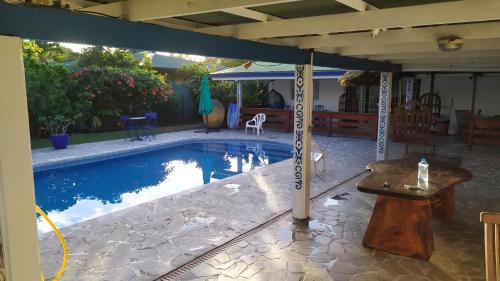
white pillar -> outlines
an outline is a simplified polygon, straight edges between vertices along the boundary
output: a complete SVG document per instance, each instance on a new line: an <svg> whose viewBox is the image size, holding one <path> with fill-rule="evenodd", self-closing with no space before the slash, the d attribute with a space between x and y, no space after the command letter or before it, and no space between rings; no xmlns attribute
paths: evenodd
<svg viewBox="0 0 500 281"><path fill-rule="evenodd" d="M294 164L293 169L294 181L293 185L294 187L293 193L294 198L293 205L293 218L297 220L305 220L309 218L310 176L311 146L312 139L311 135L312 125L311 121L313 93L312 66L312 56L311 59L311 64L303 65L297 65L295 69L294 122Z"/></svg>
<svg viewBox="0 0 500 281"><path fill-rule="evenodd" d="M390 116L391 103L392 95L392 73L381 73L380 85L379 102L378 125L377 149L376 160L387 160L387 146L389 134Z"/></svg>
<svg viewBox="0 0 500 281"><path fill-rule="evenodd" d="M27 281L40 281L40 271L37 229L35 218L35 210L34 189L28 117L26 91L22 53L21 39L17 37L0 36L0 44L1 48L0 57L0 125L1 130L0 137L0 223L6 266L7 280L12 281L20 280Z"/></svg>
<svg viewBox="0 0 500 281"><path fill-rule="evenodd" d="M237 103L239 108L243 107L242 106L243 99L242 94L242 81L237 81L236 84L236 89Z"/></svg>
<svg viewBox="0 0 500 281"><path fill-rule="evenodd" d="M414 78L410 77L409 78L405 78L405 101L407 102L413 99L414 95L413 91L414 87Z"/></svg>

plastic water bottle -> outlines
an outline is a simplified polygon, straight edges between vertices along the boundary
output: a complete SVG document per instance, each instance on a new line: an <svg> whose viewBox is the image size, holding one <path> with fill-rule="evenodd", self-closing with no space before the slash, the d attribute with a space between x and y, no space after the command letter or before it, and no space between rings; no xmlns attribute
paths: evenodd
<svg viewBox="0 0 500 281"><path fill-rule="evenodd" d="M426 160L425 158L422 158L420 162L418 164L418 182L427 183L428 181L428 173L429 165Z"/></svg>

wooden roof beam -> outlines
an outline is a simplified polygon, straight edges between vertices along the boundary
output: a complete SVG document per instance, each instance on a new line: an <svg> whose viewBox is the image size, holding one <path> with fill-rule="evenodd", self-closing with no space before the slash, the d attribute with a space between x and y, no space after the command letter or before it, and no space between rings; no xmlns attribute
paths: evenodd
<svg viewBox="0 0 500 281"><path fill-rule="evenodd" d="M366 58L373 60L397 62L407 60L419 60L442 59L479 59L500 57L500 50L490 50L468 51L462 51L447 53L439 51L432 52L414 53L392 54L387 54L375 55L363 56Z"/></svg>
<svg viewBox="0 0 500 281"><path fill-rule="evenodd" d="M371 32L363 32L342 34L319 36L314 36L279 39L272 39L274 44L283 44L295 46L305 49L310 49L343 47L365 45L403 44L410 43L436 42L440 38L448 36L455 36L463 38L466 42L468 40L485 39L500 38L500 22L484 22L486 23L464 24L424 27L389 30L387 32L379 33L376 37L371 37Z"/></svg>
<svg viewBox="0 0 500 281"><path fill-rule="evenodd" d="M380 45L372 46L368 45L351 47L339 48L335 49L337 54L350 56L365 55L399 54L412 53L435 52L444 54L445 52L439 50L437 42L430 42L426 43L396 44ZM459 53L463 51L493 50L500 50L500 38L495 39L471 40L465 42L462 49L451 54Z"/></svg>
<svg viewBox="0 0 500 281"><path fill-rule="evenodd" d="M125 20L69 11L70 10L25 5L11 4L0 0L0 35L5 35L51 41L67 42L125 48L197 54L204 56L222 57L249 60L259 60L279 63L302 64L310 62L311 52L299 48L266 44L250 41L211 35ZM372 71L389 71L396 72L401 70L401 65L394 65L390 63L314 52L314 64L319 66L334 67Z"/></svg>
<svg viewBox="0 0 500 281"><path fill-rule="evenodd" d="M445 65L425 65L403 64L403 71L406 72L463 72L500 72L500 64L494 65L495 64L485 65L478 65L474 66L468 65L457 65L453 64Z"/></svg>

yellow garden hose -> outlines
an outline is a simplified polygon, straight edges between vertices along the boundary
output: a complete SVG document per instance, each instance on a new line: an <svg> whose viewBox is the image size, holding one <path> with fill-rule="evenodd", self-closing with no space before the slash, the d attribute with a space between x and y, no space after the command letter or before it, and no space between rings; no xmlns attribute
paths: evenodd
<svg viewBox="0 0 500 281"><path fill-rule="evenodd" d="M46 214L36 205L35 204L36 212L37 212L45 219L52 228L56 234L60 241L61 245L63 249L63 261L61 266L58 272L54 278L53 281L58 281L62 276L66 267L68 259L68 251L66 242L59 230ZM45 281L45 279L42 272L41 273L41 281Z"/></svg>

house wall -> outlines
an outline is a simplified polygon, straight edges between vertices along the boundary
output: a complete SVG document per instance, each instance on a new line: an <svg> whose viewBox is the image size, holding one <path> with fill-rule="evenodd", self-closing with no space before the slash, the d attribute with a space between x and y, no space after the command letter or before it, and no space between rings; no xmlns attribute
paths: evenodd
<svg viewBox="0 0 500 281"><path fill-rule="evenodd" d="M471 74L437 74L435 80L435 90L439 93L442 103L442 114L448 115L452 98L454 99L454 109L462 109L469 110L471 105L472 83ZM476 112L482 109L482 114L487 116L496 115L500 115L500 74L485 74L479 78L478 76L476 102ZM338 79L321 79L316 82L315 86L319 85L319 99L314 100L315 105L319 104L324 105L326 110L333 111L338 111L339 99L345 90L338 84ZM286 105L293 105L293 80L277 80L269 85L270 89L273 88L283 95ZM430 75L422 74L416 77L422 80L420 95L430 92ZM369 90L377 92L379 87L375 86ZM358 92L361 93L360 98L362 100L362 87L358 87Z"/></svg>
<svg viewBox="0 0 500 281"><path fill-rule="evenodd" d="M325 110L334 111L338 111L339 100L340 96L344 93L344 89L339 84L337 79L322 79L318 80L314 80L320 82L315 82L314 86L319 86L319 99L314 99L314 105L324 105ZM283 95L286 105L291 105L293 108L293 80L277 80L273 82L275 83L270 83L269 87L274 89Z"/></svg>
<svg viewBox="0 0 500 281"><path fill-rule="evenodd" d="M454 99L455 109L462 109L469 110L471 105L473 81L470 74L443 74L435 76L435 89L440 95L442 103L442 114L448 115L452 98ZM475 107L476 111L482 110L482 114L487 116L492 115L500 115L500 74L484 74L486 75L477 78L477 86L476 103ZM430 92L430 75L425 75L422 79L422 83L420 95Z"/></svg>

